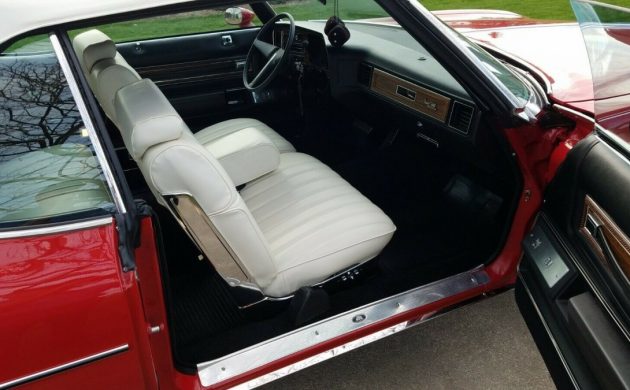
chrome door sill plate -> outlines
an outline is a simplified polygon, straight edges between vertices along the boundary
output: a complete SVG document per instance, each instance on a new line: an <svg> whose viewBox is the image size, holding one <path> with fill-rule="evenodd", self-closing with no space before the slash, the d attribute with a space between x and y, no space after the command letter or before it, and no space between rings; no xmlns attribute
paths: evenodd
<svg viewBox="0 0 630 390"><path fill-rule="evenodd" d="M443 279L335 316L307 326L212 361L201 363L197 365L200 382L204 386L210 386L240 375L305 349L328 341L345 334L379 322L400 314L483 285L489 282L488 274L481 267L476 269ZM246 383L240 388L253 388L353 349L398 332L412 325L410 320L398 324L329 350Z"/></svg>

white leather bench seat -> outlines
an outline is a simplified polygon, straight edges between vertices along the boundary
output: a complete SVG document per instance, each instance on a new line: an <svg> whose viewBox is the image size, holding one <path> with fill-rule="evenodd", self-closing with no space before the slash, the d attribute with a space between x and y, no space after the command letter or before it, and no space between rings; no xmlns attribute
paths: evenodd
<svg viewBox="0 0 630 390"><path fill-rule="evenodd" d="M240 194L263 234L276 267L277 276L264 292L273 296L285 295L303 286L311 285L322 281L331 275L331 270L338 272L371 259L378 255L391 238L396 228L386 214L325 164L308 155L300 153L285 153L280 155L280 165L275 171L247 184Z"/></svg>
<svg viewBox="0 0 630 390"><path fill-rule="evenodd" d="M292 152L296 151L292 144L275 131L265 124L258 120L250 118L239 118L224 121L208 127L194 134L196 138L202 145L206 145L226 136L244 129L252 128L260 131L270 139L276 146L281 153Z"/></svg>
<svg viewBox="0 0 630 390"><path fill-rule="evenodd" d="M222 275L228 279L244 278L258 287L266 296L279 297L290 295L301 287L317 284L333 275L377 256L391 238L396 228L387 215L331 169L313 157L295 151L293 145L263 122L249 118L232 119L210 126L193 135L158 87L149 80L142 80L117 52L115 44L104 34L95 29L76 36L73 44L89 83L105 112L119 129L126 147L140 168L149 186L160 202L174 211L198 243L208 258L227 273L239 268L240 276ZM228 260L234 269L215 259L217 247L202 245L213 235L223 247L229 247ZM180 201L186 203L190 196L196 205L192 214L177 208ZM246 187L239 193L235 187L244 183Z"/></svg>
<svg viewBox="0 0 630 390"><path fill-rule="evenodd" d="M222 136L231 138L220 150L241 156L233 143L244 142L245 149L244 162L255 157L248 154L256 149L247 146L268 145L276 153L268 156L271 172L257 172L261 176L248 182L239 194L234 182L215 155L194 136L155 84L147 79L122 87L116 94L114 108L124 143L141 170L149 186L161 203L175 210L191 196L199 207L188 213L175 212L201 247L215 235L222 246L229 249L229 258L222 259L237 265L248 282L255 284L267 297L286 297L301 287L317 284L331 276L377 256L389 241L395 230L394 224L382 211L326 165L311 156L295 152L280 153L261 131L246 128ZM207 258L227 273L223 277L241 280L227 274L232 269L218 259L219 246L204 248ZM239 131L260 139L252 144L249 139L239 141ZM169 202L173 197L182 201Z"/></svg>

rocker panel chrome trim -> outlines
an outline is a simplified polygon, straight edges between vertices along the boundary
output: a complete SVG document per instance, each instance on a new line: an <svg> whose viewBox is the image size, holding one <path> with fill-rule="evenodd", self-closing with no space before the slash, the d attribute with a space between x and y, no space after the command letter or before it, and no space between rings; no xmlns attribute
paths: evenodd
<svg viewBox="0 0 630 390"><path fill-rule="evenodd" d="M229 379L297 352L333 339L342 335L382 321L394 316L486 284L490 280L487 274L481 267L476 269L434 282L400 294L349 311L283 335L215 360L198 364L198 375L202 386L209 386ZM396 332L385 333L382 337ZM361 318L360 322L355 320Z"/></svg>
<svg viewBox="0 0 630 390"><path fill-rule="evenodd" d="M249 381L232 388L235 390L253 389L312 366L332 358L392 335L416 325L425 321L408 321L392 326L339 346L287 366Z"/></svg>
<svg viewBox="0 0 630 390"><path fill-rule="evenodd" d="M129 344L125 344L114 348L92 355L44 370L9 381L8 382L0 383L0 389L6 389L24 384L64 371L114 355L129 350Z"/></svg>
<svg viewBox="0 0 630 390"><path fill-rule="evenodd" d="M9 230L0 232L0 239L5 239L20 238L51 234L74 231L107 225L113 223L113 218L110 216L106 217L70 223L66 223L52 226L33 228L29 229Z"/></svg>

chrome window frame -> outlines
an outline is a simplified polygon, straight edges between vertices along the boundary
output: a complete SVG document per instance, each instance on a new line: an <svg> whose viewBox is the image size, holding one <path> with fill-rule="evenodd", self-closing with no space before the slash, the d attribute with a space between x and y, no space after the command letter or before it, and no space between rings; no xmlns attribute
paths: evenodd
<svg viewBox="0 0 630 390"><path fill-rule="evenodd" d="M55 32L51 32L49 36L53 49L69 87L84 125L87 131L89 139L95 152L97 160L100 165L115 206L119 214L126 214L127 210L123 199L122 194L114 177L113 172L106 157L105 151L101 143L85 102L81 93L79 85L71 68L67 57L64 52L60 41Z"/></svg>

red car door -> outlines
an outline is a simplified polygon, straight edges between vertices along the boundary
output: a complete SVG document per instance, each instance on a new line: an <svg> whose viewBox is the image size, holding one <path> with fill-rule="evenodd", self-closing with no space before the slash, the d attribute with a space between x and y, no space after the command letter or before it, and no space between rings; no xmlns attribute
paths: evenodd
<svg viewBox="0 0 630 390"><path fill-rule="evenodd" d="M119 238L114 216L125 212L115 185L107 173L107 168L84 110L79 109L72 92L73 78L64 67L66 63L54 37L36 36L19 41L0 55L0 372L0 389L17 386L39 388L157 388L149 350L147 324L144 317L135 271L122 267L119 251Z"/></svg>
<svg viewBox="0 0 630 390"><path fill-rule="evenodd" d="M594 98L592 102L594 118L588 123L584 115L576 115L578 120L594 129L593 134L578 143L569 153L545 193L545 201L534 228L524 241L524 256L520 265L516 291L517 302L556 384L559 389L630 389L630 207L630 80L628 74L630 55L630 10L587 0L573 0L572 5L580 25L591 64Z"/></svg>

